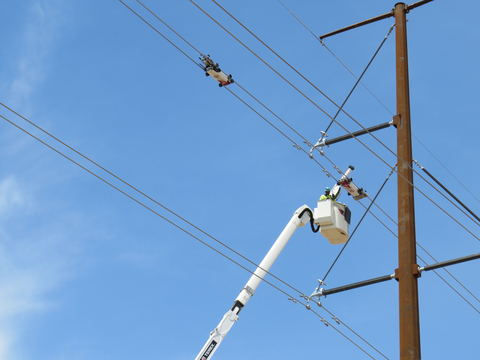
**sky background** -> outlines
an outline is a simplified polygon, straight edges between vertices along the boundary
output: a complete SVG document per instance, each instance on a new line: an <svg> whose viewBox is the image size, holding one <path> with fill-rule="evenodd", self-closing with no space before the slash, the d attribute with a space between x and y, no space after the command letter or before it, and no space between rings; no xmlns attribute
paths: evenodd
<svg viewBox="0 0 480 360"><path fill-rule="evenodd" d="M318 165L269 124L216 82L128 9L120 1L60 0L3 1L0 7L0 102L7 106L255 263L260 262L297 208L305 204L313 209L325 186L335 184ZM251 274L1 118L0 137L0 360L160 359L181 360L194 359ZM479 96L478 1L453 3L437 0L408 13L412 132L414 157L477 214L480 210L477 164L480 126L476 118ZM302 305L291 302L285 294L263 282L216 353L214 359L285 359L290 358L369 359L368 355ZM229 75L313 144L331 120L190 2L145 0L146 5L201 52L209 55ZM471 306L430 270L419 279L420 316L422 357L428 359L478 359L480 322L480 260L447 268L476 298L442 270L437 272L471 304ZM357 81L339 61L276 0L235 2L223 0L219 3L339 105ZM322 305L391 360L398 358L398 285L392 281L323 298ZM437 205L415 190L417 240L438 262L479 252L479 227L416 174L415 185ZM393 273L398 264L396 238L396 225L375 206L372 211L386 226L368 214L325 282L330 288ZM309 296L341 250L306 227L298 229L270 272ZM395 50L393 32L362 79L382 104L360 85L345 106L345 111L365 127L390 121L395 110ZM316 36L391 11L394 1L282 1ZM216 249L253 271L255 267L0 105L0 114ZM391 18L327 39L325 44L358 76L365 68L395 20ZM325 148L326 157L343 170L354 164L353 180L373 197L391 169L355 139ZM333 117L338 108L287 66L210 0L197 0L199 5ZM199 55L134 0L124 1L196 61ZM228 87L307 152L304 141L234 84ZM397 213L395 174L378 197L377 204L395 220ZM384 358L342 324L338 326L323 308L315 311L376 359ZM369 135L359 139L392 166L396 157ZM395 153L396 133L392 127L374 134ZM352 208L352 231L365 209L344 194L340 199ZM361 128L343 113L337 120L351 132ZM335 176L334 166L317 152L314 158ZM269 276L271 282L300 301L298 293ZM346 134L336 123L328 131L330 138ZM418 253L428 264L435 262L419 248ZM440 208L468 229L463 228Z"/></svg>

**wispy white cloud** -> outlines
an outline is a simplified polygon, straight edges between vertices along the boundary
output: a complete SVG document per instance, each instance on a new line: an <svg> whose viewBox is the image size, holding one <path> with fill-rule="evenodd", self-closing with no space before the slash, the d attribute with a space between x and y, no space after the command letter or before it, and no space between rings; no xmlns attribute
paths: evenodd
<svg viewBox="0 0 480 360"><path fill-rule="evenodd" d="M24 195L20 189L17 180L12 176L11 176L4 179L0 180L0 215L4 216L13 210L17 208L24 207L28 207L29 205L28 197L24 196Z"/></svg>
<svg viewBox="0 0 480 360"><path fill-rule="evenodd" d="M0 335L0 359L8 359L9 351L9 345L13 340L13 338L11 334L7 332L1 330Z"/></svg>
<svg viewBox="0 0 480 360"><path fill-rule="evenodd" d="M45 62L47 57L50 53L55 42L61 17L59 1L32 1L30 5L22 39L21 53L18 56L16 70L9 90L11 106L18 107L24 103L35 90L38 85L45 79Z"/></svg>
<svg viewBox="0 0 480 360"><path fill-rule="evenodd" d="M38 217L38 211L30 211L38 206L31 200L33 191L29 190L13 177L0 179L0 256L0 360L15 358L15 344L30 315L37 315L52 309L57 305L49 298L49 294L74 275L73 269L79 247L75 224L79 219L69 220L64 217L46 222L37 222L32 226L25 226L30 217ZM9 216L4 215L8 212Z"/></svg>

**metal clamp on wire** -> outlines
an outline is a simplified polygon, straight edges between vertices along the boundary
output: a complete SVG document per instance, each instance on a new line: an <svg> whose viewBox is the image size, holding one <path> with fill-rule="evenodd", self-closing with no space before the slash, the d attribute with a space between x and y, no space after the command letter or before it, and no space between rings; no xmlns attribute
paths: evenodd
<svg viewBox="0 0 480 360"><path fill-rule="evenodd" d="M316 288L314 292L308 297L307 301L307 305L309 308L309 301L315 299L313 298L317 298L318 300L317 304L320 308L322 306L321 303L321 296L325 296L323 294L324 289L320 287L323 285L325 285L327 284L323 282L323 280L318 279L319 284Z"/></svg>
<svg viewBox="0 0 480 360"><path fill-rule="evenodd" d="M328 136L325 131L321 131L322 136L317 142L310 150L310 158L313 158L313 150L316 148L320 148L320 154L324 156L323 148L325 145L326 137L328 137Z"/></svg>

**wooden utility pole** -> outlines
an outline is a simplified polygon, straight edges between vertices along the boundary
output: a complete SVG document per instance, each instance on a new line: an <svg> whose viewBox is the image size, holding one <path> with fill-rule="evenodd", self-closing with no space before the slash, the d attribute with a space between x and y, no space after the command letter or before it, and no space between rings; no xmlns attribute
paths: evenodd
<svg viewBox="0 0 480 360"><path fill-rule="evenodd" d="M411 132L409 86L406 17L407 9L405 3L397 3L394 9L396 32L396 60L397 114L396 118L397 134L398 202L398 250L399 266L395 273L396 278L399 282L399 314L400 336L400 360L420 360L420 340L418 294L417 278L419 273L416 261L416 247L414 201Z"/></svg>
<svg viewBox="0 0 480 360"><path fill-rule="evenodd" d="M396 3L395 8L395 31L397 74L397 114L396 118L397 128L398 205L398 268L395 272L395 277L398 281L399 288L400 322L400 359L420 360L420 318L418 310L418 288L417 283L418 271L415 235L415 215L413 185L412 152L412 136L410 120L410 96L408 76L407 25L406 13L408 9L404 3Z"/></svg>
<svg viewBox="0 0 480 360"><path fill-rule="evenodd" d="M410 5L401 2L396 4L394 9L390 12L335 31L321 36L321 40L333 35L374 22L394 16L396 29L396 76L397 114L394 118L394 123L397 129L398 205L398 256L399 262L398 267L395 271L395 277L399 283L399 316L400 338L400 360L421 360L418 296L417 278L420 276L416 262L416 246L412 155L409 89L406 16L409 11L434 0L422 0Z"/></svg>

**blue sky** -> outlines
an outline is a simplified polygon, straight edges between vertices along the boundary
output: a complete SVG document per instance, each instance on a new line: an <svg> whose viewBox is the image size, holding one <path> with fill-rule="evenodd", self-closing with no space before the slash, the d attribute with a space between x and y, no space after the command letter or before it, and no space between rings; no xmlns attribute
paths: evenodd
<svg viewBox="0 0 480 360"><path fill-rule="evenodd" d="M228 91L221 89L194 64L118 1L25 0L1 3L1 32L0 101L131 185L254 262L259 263L297 208L306 204L313 209L324 187L334 183L314 161ZM59 359L193 359L249 278L248 272L2 119L0 128L0 360ZM455 4L437 0L408 14L412 128L414 157L476 213L480 212L477 190L478 126L475 113L479 97L478 2L466 1ZM213 359L370 358L357 347L309 311L269 285L262 283ZM313 144L331 120L205 15L189 1L147 1L143 3L203 53L210 54L223 70ZM337 103L342 103L356 80L277 0L219 3ZM422 354L424 358L477 358L479 349L480 314L431 271L419 278ZM393 281L326 297L321 303L332 313L390 359L398 358L398 286ZM439 261L480 252L478 225L463 214L416 174L415 185L437 205L416 190L417 241ZM371 215L367 216L326 281L329 288L392 273L397 266L396 237ZM305 294L312 292L341 249L307 228L299 229L270 271ZM395 110L394 34L390 35L362 81L381 101L385 107L360 85L344 109L364 127L390 121ZM360 4L354 2L282 1L317 35L391 11L394 4L378 0ZM249 269L255 267L2 106L0 114L187 231ZM359 142L352 140L326 148L326 157L343 170L354 164L353 180L373 197L387 176L390 169ZM361 73L392 25L392 18L327 39L325 44L357 75ZM333 117L337 108L209 0L198 0L199 5ZM476 298L442 270L438 273L476 308L480 310L479 260L447 268ZM294 133L234 84L229 88L308 152L310 148ZM196 61L198 54L133 0L125 2ZM391 217L396 218L396 176L392 176L376 202ZM323 308L316 312L375 358L384 358L343 325L337 325ZM369 135L360 139L391 166L396 157ZM365 209L344 195L340 199L352 208L352 230ZM395 152L395 130L385 129L375 135ZM343 113L337 120L351 132L361 128ZM395 233L397 227L379 209L372 208L375 215ZM317 153L316 160L334 175L333 165ZM299 299L297 293L271 277L270 282ZM328 132L331 138L346 133L335 123ZM428 263L435 262L419 248L418 253ZM469 230L472 235L441 210L439 206ZM450 173L461 180L473 197Z"/></svg>

